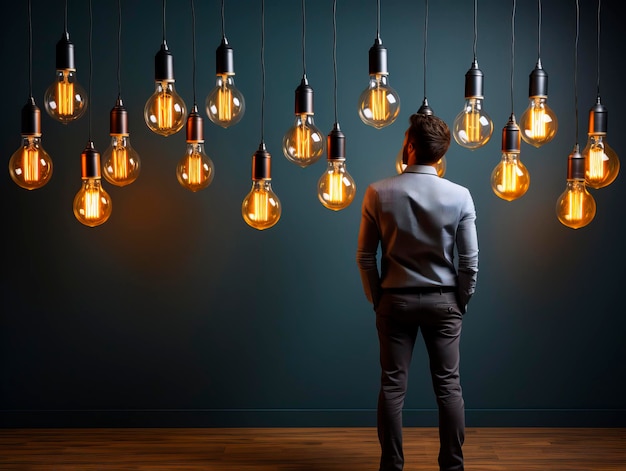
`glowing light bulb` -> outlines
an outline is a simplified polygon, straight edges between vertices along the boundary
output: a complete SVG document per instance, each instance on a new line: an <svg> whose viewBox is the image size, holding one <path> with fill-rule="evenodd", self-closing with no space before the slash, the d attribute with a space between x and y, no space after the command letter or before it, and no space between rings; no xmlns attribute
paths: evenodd
<svg viewBox="0 0 626 471"><path fill-rule="evenodd" d="M360 118L365 124L373 127L379 129L392 124L398 116L400 109L400 98L396 91L388 84L387 57L387 50L382 45L381 39L378 36L369 51L369 81L368 86L361 94L358 101L358 110Z"/></svg>
<svg viewBox="0 0 626 471"><path fill-rule="evenodd" d="M328 136L327 141L327 149L328 153L327 168L318 181L318 187L317 192L319 200L326 208L336 211L344 209L352 203L356 193L356 186L352 176L348 173L345 163L345 136L341 131L338 123L335 123L333 129Z"/></svg>
<svg viewBox="0 0 626 471"><path fill-rule="evenodd" d="M70 41L68 32L64 32L56 47L56 76L55 80L47 89L44 96L44 101L45 109L52 118L64 124L66 124L83 116L87 108L88 102L87 95L77 79L74 58L74 44Z"/></svg>
<svg viewBox="0 0 626 471"><path fill-rule="evenodd" d="M99 226L108 220L112 211L112 203L109 195L104 189L101 184L100 163L100 155L95 149L92 141L89 141L81 156L82 170L82 184L80 189L76 195L73 202L73 211L77 220L84 225L91 227Z"/></svg>
<svg viewBox="0 0 626 471"><path fill-rule="evenodd" d="M308 84L306 76L303 76L301 83L296 89L295 94L295 123L286 133L283 138L283 152L286 158L291 162L302 167L306 167L318 161L324 152L324 138L320 130L315 126L313 118L313 90Z"/></svg>
<svg viewBox="0 0 626 471"><path fill-rule="evenodd" d="M608 113L606 108L600 103L600 97L598 97L596 105L590 110L589 117L589 124L588 141L582 153L585 160L585 175L586 185L595 189L599 189L610 185L616 178L620 169L620 161L615 151L608 144L606 137L608 125Z"/></svg>
<svg viewBox="0 0 626 471"><path fill-rule="evenodd" d="M223 37L220 45L216 51L216 84L206 98L206 111L209 118L212 122L224 128L227 128L239 122L242 118L245 112L245 100L243 95L236 87L234 81L234 57L233 50L228 43L227 39Z"/></svg>
<svg viewBox="0 0 626 471"><path fill-rule="evenodd" d="M592 221L596 213L596 204L594 199L591 194L587 191L585 181L585 158L580 154L578 145L576 145L573 151L568 158L568 163L567 182L565 190L558 198L556 204L556 213L559 221L564 225L571 228L576 229L586 226Z"/></svg>
<svg viewBox="0 0 626 471"><path fill-rule="evenodd" d="M131 145L128 129L128 124L127 111L120 97L116 103L110 114L110 131L111 141L109 146L105 151L103 155L103 171L105 179L111 184L122 187L134 182L137 178L140 172L141 164L139 155Z"/></svg>
<svg viewBox="0 0 626 471"><path fill-rule="evenodd" d="M520 150L520 131L515 121L514 115L511 116L507 124L503 129L502 138L502 155L500 163L493 170L491 176L491 185L494 192L497 196L505 200L510 201L517 199L524 195L528 189L530 184L530 176L528 171L519 158Z"/></svg>
<svg viewBox="0 0 626 471"><path fill-rule="evenodd" d="M249 226L258 230L264 230L272 227L279 221L281 214L281 204L277 196L272 189L271 182L271 157L262 141L259 148L252 157L252 186L251 191L247 194L242 203L242 216L244 220Z"/></svg>
<svg viewBox="0 0 626 471"><path fill-rule="evenodd" d="M213 162L204 151L203 122L195 104L187 120L187 146L185 154L178 163L176 172L179 183L185 188L193 192L203 189L209 186L213 180L215 171Z"/></svg>
<svg viewBox="0 0 626 471"><path fill-rule="evenodd" d="M521 137L527 143L536 147L539 147L549 142L555 137L558 127L558 121L555 113L548 105L547 100L548 78L547 74L542 67L539 59L535 68L530 74L529 95L529 106L521 116L519 126L521 130Z"/></svg>
<svg viewBox="0 0 626 471"><path fill-rule="evenodd" d="M473 150L483 146L489 141L493 131L493 123L489 116L483 109L483 73L478 67L477 61L475 59L472 66L465 75L465 101L464 106L460 113L457 115L453 124L453 136L456 142L463 147Z"/></svg>
<svg viewBox="0 0 626 471"><path fill-rule="evenodd" d="M144 108L144 119L149 129L157 134L167 137L176 133L181 130L184 125L187 112L186 106L183 100L176 91L174 85L175 81L174 74L173 57L164 40L160 49L155 56L155 91L147 101Z"/></svg>
<svg viewBox="0 0 626 471"><path fill-rule="evenodd" d="M47 184L52 175L53 167L52 159L44 149L41 143L40 110L36 105L33 97L31 96L26 104L22 109L22 128L21 132L22 140L22 144L11 157L9 161L9 172L12 179L17 185L27 190L31 190L40 188Z"/></svg>

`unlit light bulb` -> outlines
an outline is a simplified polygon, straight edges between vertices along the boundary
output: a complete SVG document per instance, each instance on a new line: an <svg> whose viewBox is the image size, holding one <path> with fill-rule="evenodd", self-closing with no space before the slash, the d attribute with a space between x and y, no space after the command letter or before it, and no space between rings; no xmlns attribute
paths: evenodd
<svg viewBox="0 0 626 471"><path fill-rule="evenodd" d="M111 141L109 146L105 151L103 155L103 171L105 179L111 184L122 187L127 185L135 181L139 175L141 167L141 163L139 155L131 145L128 129L128 121L126 108L124 106L122 101L119 97L116 103L110 114L110 133Z"/></svg>
<svg viewBox="0 0 626 471"><path fill-rule="evenodd" d="M556 213L559 221L564 225L571 228L576 229L586 226L592 221L596 213L596 204L592 195L587 191L585 181L585 158L580 154L578 145L576 145L573 152L568 156L568 166L567 181L565 191L558 197L556 205Z"/></svg>
<svg viewBox="0 0 626 471"><path fill-rule="evenodd" d="M82 182L81 187L74 199L73 204L73 211L76 218L79 222L86 226L91 227L99 226L108 220L112 211L112 203L109 195L104 189L101 184L100 161L100 155L94 148L93 142L89 141L81 156L82 170Z"/></svg>

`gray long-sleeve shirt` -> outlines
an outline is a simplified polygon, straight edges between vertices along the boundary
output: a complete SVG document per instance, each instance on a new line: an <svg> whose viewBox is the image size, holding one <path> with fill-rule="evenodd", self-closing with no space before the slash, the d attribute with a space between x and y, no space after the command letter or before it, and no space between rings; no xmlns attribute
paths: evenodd
<svg viewBox="0 0 626 471"><path fill-rule="evenodd" d="M367 299L376 306L382 289L416 287L456 287L459 303L463 311L475 290L478 268L478 247L475 205L468 189L438 176L435 168L427 165L411 165L401 174L370 184L364 195L356 258ZM380 274L377 265L377 254L379 244L381 249ZM455 262L455 249L459 260Z"/></svg>

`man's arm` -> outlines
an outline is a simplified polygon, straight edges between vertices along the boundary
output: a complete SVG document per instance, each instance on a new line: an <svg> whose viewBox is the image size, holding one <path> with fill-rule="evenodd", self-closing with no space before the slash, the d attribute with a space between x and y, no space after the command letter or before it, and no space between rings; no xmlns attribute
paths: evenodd
<svg viewBox="0 0 626 471"><path fill-rule="evenodd" d="M464 314L471 297L475 291L478 269L478 242L476 224L476 213L474 203L468 190L465 206L463 209L460 222L457 231L456 241L459 260L458 265L457 296L461 310Z"/></svg>
<svg viewBox="0 0 626 471"><path fill-rule="evenodd" d="M363 198L361 220L358 241L356 259L359 269L362 283L365 294L368 300L376 307L380 298L380 278L378 269L376 256L380 239L380 235L376 220L376 213L375 209L378 203L377 193L370 187L368 187Z"/></svg>

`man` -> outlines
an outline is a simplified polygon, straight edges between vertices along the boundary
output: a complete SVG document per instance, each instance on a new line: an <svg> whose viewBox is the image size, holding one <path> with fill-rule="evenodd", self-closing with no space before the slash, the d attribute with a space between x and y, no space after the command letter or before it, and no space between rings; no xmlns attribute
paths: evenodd
<svg viewBox="0 0 626 471"><path fill-rule="evenodd" d="M404 463L402 443L402 413L411 358L418 331L421 330L429 357L431 378L438 405L440 448L438 460L441 471L460 471L464 469L462 448L465 431L464 403L459 374L459 345L463 315L475 290L478 268L478 248L474 202L468 189L439 177L435 167L450 145L450 133L447 124L435 115L417 114L410 116L410 126L406 132L403 147L403 159L407 166L403 173L371 184L364 195L356 258L365 293L375 310L380 349L381 383L378 400L377 427L381 450L380 471L402 470ZM378 245L381 249L380 274L377 265ZM453 258L456 250L458 261Z"/></svg>

